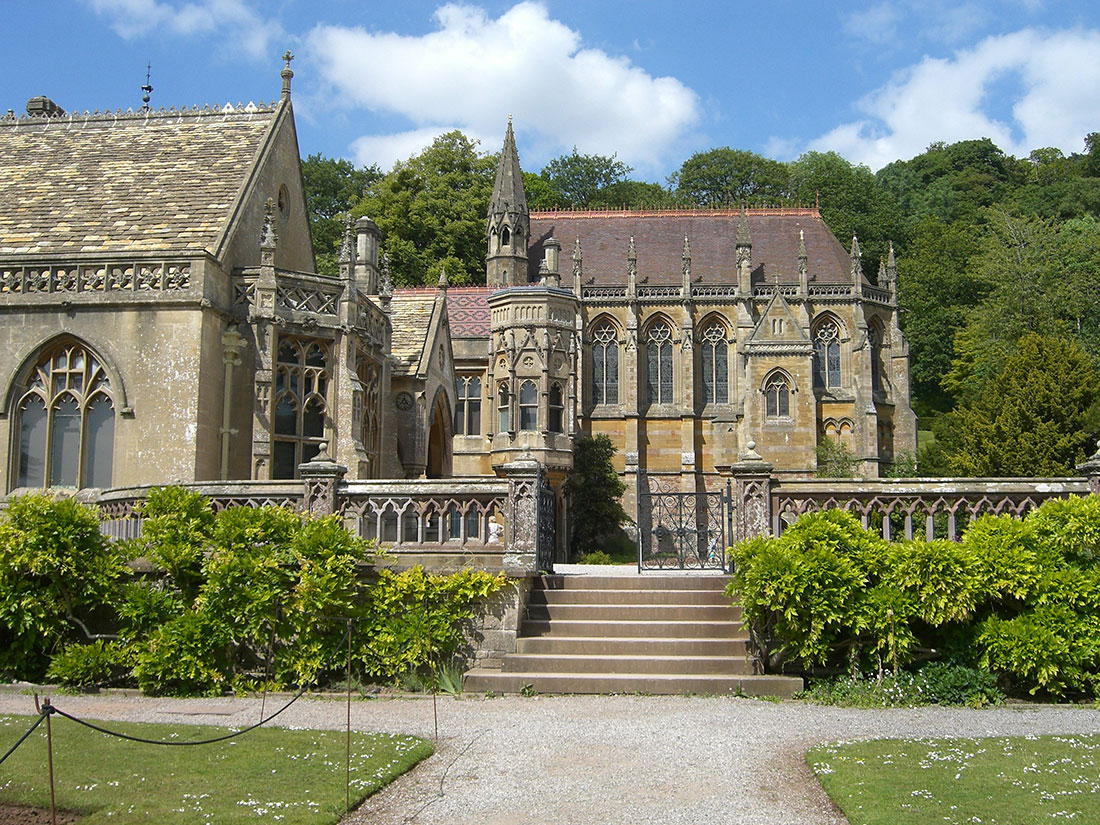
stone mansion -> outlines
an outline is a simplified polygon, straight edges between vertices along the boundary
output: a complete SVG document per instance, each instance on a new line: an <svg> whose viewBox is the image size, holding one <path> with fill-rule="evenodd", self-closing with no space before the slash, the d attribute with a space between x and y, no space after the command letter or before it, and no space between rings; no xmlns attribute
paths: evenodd
<svg viewBox="0 0 1100 825"><path fill-rule="evenodd" d="M557 488L579 435L608 434L631 498L642 482L691 493L719 484L719 468L757 453L783 478L813 475L820 439L836 438L851 448L865 477L916 446L916 419L909 404L908 347L899 327L896 270L892 253L873 284L865 278L857 239L846 252L813 209L782 209L531 212L527 207L515 137L508 123L486 222L486 287L395 289L380 251L385 239L368 217L349 225L335 279L316 274L293 114L289 63L274 104L69 115L44 97L30 101L27 116L0 118L0 360L3 493L40 488L115 488L157 483L297 478L300 465L327 455L348 469L347 479L484 477L521 458L539 460Z"/></svg>

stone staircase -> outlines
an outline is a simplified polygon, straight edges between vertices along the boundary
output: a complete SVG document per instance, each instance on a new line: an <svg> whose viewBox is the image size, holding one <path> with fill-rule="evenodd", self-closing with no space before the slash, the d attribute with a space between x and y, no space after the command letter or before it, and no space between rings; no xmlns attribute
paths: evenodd
<svg viewBox="0 0 1100 825"><path fill-rule="evenodd" d="M534 582L514 653L507 655L500 670L481 668L466 673L465 690L475 692L519 693L526 688L541 693L567 694L576 693L723 694L789 696L803 687L800 678L763 675L750 650L748 635L740 620L740 612L723 592L729 578L712 575L668 575L648 574L623 576L591 575L544 575Z"/></svg>

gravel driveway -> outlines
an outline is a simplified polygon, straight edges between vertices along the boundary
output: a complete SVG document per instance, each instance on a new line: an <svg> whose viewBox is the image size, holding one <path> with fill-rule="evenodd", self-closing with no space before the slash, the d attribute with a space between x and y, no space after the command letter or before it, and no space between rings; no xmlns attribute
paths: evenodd
<svg viewBox="0 0 1100 825"><path fill-rule="evenodd" d="M439 741L435 755L377 795L345 821L349 824L439 823L489 825L536 822L575 825L697 823L751 825L828 825L845 823L802 760L802 753L814 743L844 739L901 737L1100 733L1100 710L1083 707L1017 706L978 711L959 709L857 710L721 697L579 696L439 699ZM56 704L74 715L138 721L246 726L258 719L259 699L184 700L89 696L56 698ZM431 698L355 700L351 720L355 729L406 732L432 739L434 728ZM344 725L345 705L338 700L301 700L278 718L281 725L338 729ZM0 695L0 713L34 713L31 696Z"/></svg>

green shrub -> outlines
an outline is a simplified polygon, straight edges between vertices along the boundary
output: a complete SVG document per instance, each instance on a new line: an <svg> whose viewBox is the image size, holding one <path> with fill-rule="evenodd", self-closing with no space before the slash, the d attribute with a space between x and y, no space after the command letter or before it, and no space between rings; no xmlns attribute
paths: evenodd
<svg viewBox="0 0 1100 825"><path fill-rule="evenodd" d="M358 645L357 660L366 676L393 679L404 673L425 671L432 663L451 660L465 639L465 629L474 616L473 606L499 590L508 581L503 574L493 575L483 571L464 570L447 577L428 574L419 566L398 573L380 569L378 581L368 590L365 611L366 621L355 628Z"/></svg>
<svg viewBox="0 0 1100 825"><path fill-rule="evenodd" d="M967 527L961 539L961 547L972 557L985 597L996 603L1008 600L1025 601L1031 596L1041 577L1044 559L1040 555L1035 533L1029 524L1008 516L985 515L974 520Z"/></svg>
<svg viewBox="0 0 1100 825"><path fill-rule="evenodd" d="M903 671L895 675L884 675L880 678L838 677L813 680L802 697L821 704L860 707L910 707L928 705L952 705L979 707L998 704L1004 700L1004 695L998 687L996 677L986 671L949 663L938 662L926 665L915 671Z"/></svg>
<svg viewBox="0 0 1100 825"><path fill-rule="evenodd" d="M177 486L153 489L148 495L141 508L143 518L142 539L145 543L145 555L152 562L165 570L179 589L188 603L194 599L202 579L201 569L205 550L209 543L214 524L215 517L210 501L203 495Z"/></svg>
<svg viewBox="0 0 1100 825"><path fill-rule="evenodd" d="M71 644L52 658L46 675L52 682L70 688L82 689L107 685L116 679L127 667L128 659L124 649L118 642L106 642L102 640L96 640L89 644Z"/></svg>
<svg viewBox="0 0 1100 825"><path fill-rule="evenodd" d="M229 680L229 668L226 653L226 627L207 614L189 611L155 630L137 651L133 672L139 686L146 694L188 696L217 695L222 693Z"/></svg>
<svg viewBox="0 0 1100 825"><path fill-rule="evenodd" d="M1050 554L1068 562L1085 565L1094 565L1100 563L1100 496L1092 495L1084 497L1073 497L1048 500L1025 517L1025 523L1033 530L1038 541Z"/></svg>
<svg viewBox="0 0 1100 825"><path fill-rule="evenodd" d="M587 565L612 565L617 563L607 552L600 550L596 550L591 552L583 553L577 557L576 563Z"/></svg>
<svg viewBox="0 0 1100 825"><path fill-rule="evenodd" d="M38 681L44 676L51 656L69 642L86 640L74 618L85 617L111 602L120 580L127 572L122 556L100 532L98 514L72 499L57 499L38 494L13 498L0 523L0 676Z"/></svg>
<svg viewBox="0 0 1100 825"><path fill-rule="evenodd" d="M844 443L826 435L819 442L816 449L817 467L814 475L819 478L849 478L854 476L859 464L858 460L850 448Z"/></svg>

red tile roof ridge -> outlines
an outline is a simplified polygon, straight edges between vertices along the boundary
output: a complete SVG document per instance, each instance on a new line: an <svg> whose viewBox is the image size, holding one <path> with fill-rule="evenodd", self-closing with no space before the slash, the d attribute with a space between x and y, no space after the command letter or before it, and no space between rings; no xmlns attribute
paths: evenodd
<svg viewBox="0 0 1100 825"><path fill-rule="evenodd" d="M567 217L634 218L657 217L738 217L742 212L741 208L678 208L629 210L631 209L599 209L581 210L567 209L545 210L531 210L531 217L544 218ZM820 218L820 210L816 207L746 207L744 211L747 216L796 216Z"/></svg>

